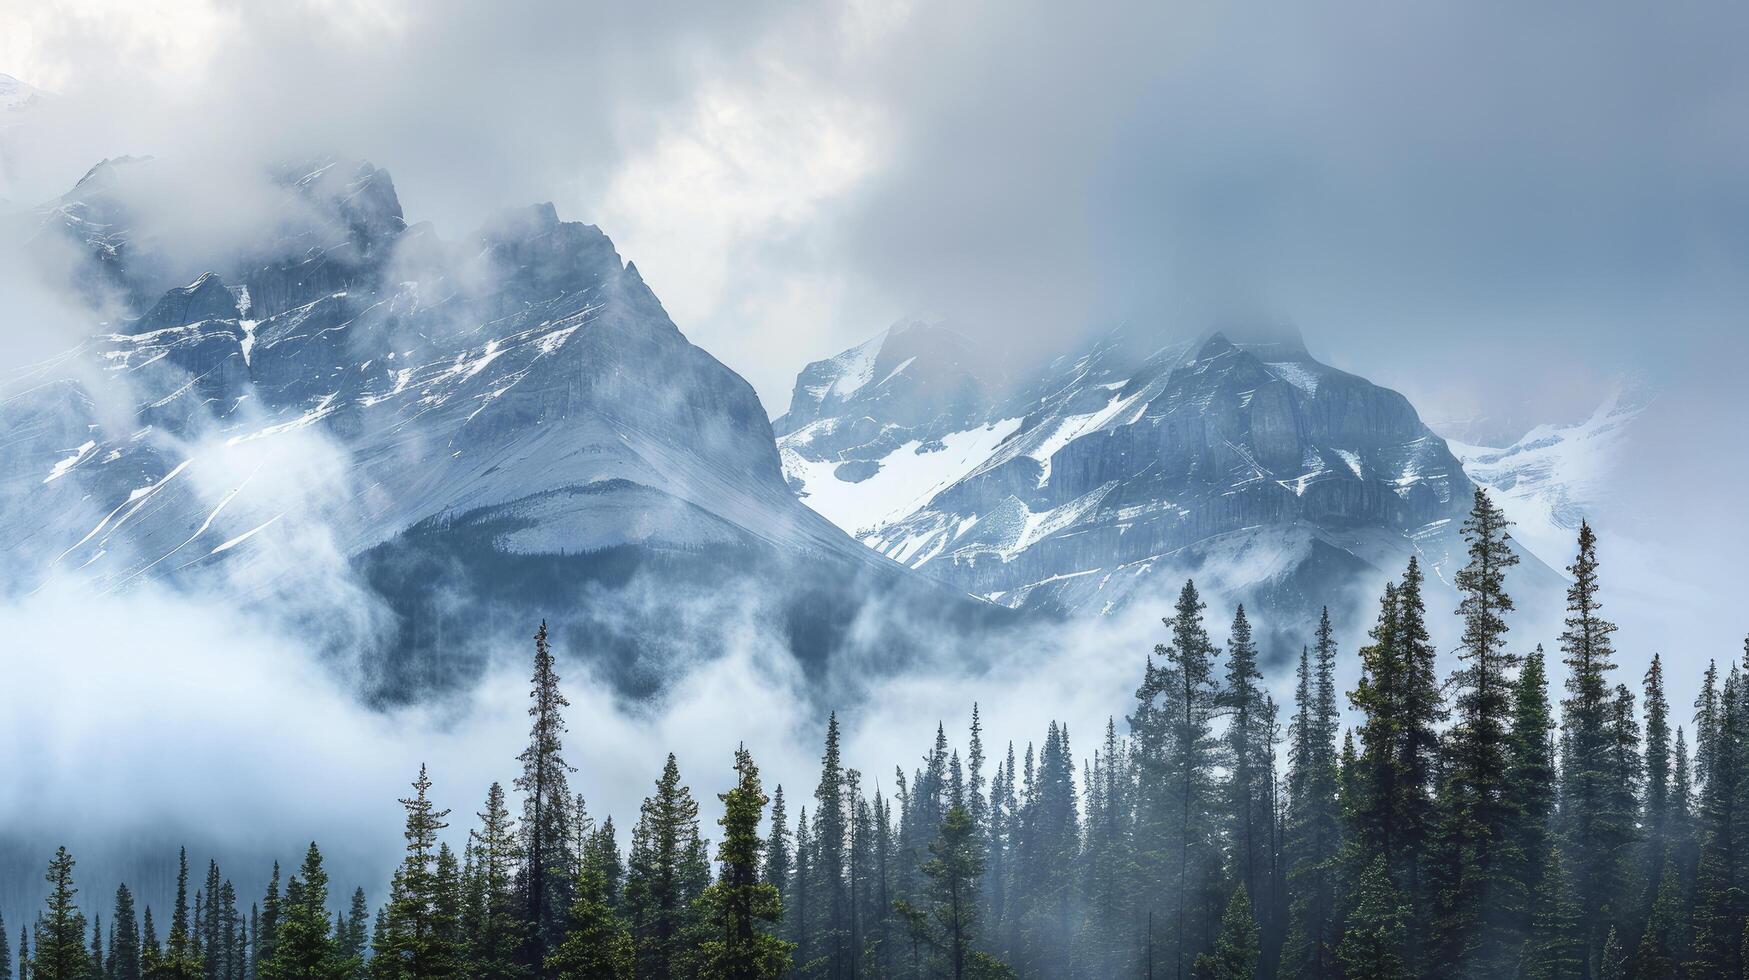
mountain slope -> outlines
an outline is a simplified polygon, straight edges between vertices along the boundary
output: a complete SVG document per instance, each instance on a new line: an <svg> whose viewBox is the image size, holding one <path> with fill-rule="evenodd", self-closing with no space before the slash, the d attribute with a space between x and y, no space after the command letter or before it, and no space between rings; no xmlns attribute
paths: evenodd
<svg viewBox="0 0 1749 980"><path fill-rule="evenodd" d="M550 204L509 212L455 246L405 221L386 171L332 159L274 175L288 219L225 268L171 288L68 354L0 378L0 421L13 434L0 477L0 522L18 541L20 588L68 573L110 589L151 581L219 581L249 599L292 597L294 617L339 650L360 646L370 693L394 701L465 682L492 648L519 647L538 619L550 617L563 645L593 657L629 694L653 693L691 659L720 652L725 618L747 637L784 644L811 670L824 671L868 603L887 603L924 625L990 615L969 599L912 577L797 503L784 482L770 427L750 385L682 336L642 278L596 227L560 221ZM97 169L78 193L42 209L38 231L80 242L88 256L75 273L86 293L148 298L176 260L126 206L124 167ZM312 570L326 561L351 571L344 594L310 599L307 590L337 588Z"/></svg>
<svg viewBox="0 0 1749 980"><path fill-rule="evenodd" d="M1449 573L1461 547L1456 531L1469 505L1471 483L1443 440L1427 429L1403 396L1313 360L1295 334L1244 335L1238 344L1219 332L1191 341L1161 345L1118 331L1007 386L981 380L961 363L925 365L884 349L900 337L908 348L962 350L966 342L913 336L946 327L916 325L804 370L796 389L800 403L777 426L786 473L802 500L889 557L965 590L1014 607L1098 613L1111 611L1142 596L1162 596L1193 575L1224 597L1266 609L1294 625L1350 588L1369 591L1416 553L1436 578ZM977 404L926 399L895 412L884 365L899 362L907 373L956 379L946 389L987 393ZM869 380L835 400L802 399L815 389L844 390L851 366L866 362Z"/></svg>

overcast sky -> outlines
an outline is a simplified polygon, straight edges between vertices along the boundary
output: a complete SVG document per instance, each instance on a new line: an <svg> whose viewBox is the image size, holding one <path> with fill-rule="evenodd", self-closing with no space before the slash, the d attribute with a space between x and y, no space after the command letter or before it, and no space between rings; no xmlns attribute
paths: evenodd
<svg viewBox="0 0 1749 980"><path fill-rule="evenodd" d="M909 311L938 311L969 332L1036 347L1090 324L1119 318L1176 332L1250 315L1298 323L1321 357L1405 390L1434 418L1528 402L1531 412L1568 416L1596 397L1599 381L1625 368L1675 378L1720 346L1739 352L1749 283L1749 8L1738 5L1321 4L1317 5L858 0L836 3L470 3L459 0L305 0L261 5L211 0L0 0L0 69L63 96L51 135L13 165L18 200L56 194L98 157L127 153L249 159L318 148L367 157L393 172L409 215L459 237L493 209L550 198L566 217L598 223L645 273L686 333L751 380L775 415L802 361L840 351Z"/></svg>
<svg viewBox="0 0 1749 980"><path fill-rule="evenodd" d="M1602 514L1608 594L1630 683L1656 648L1672 659L1672 701L1686 705L1702 662L1740 651L1744 581L1749 267L1749 4L1668 4L1035 2L1031 0L896 0L577 3L523 0L0 0L0 70L58 95L28 126L3 126L5 195L22 204L57 196L101 157L144 153L223 169L323 151L367 158L392 172L407 214L459 239L496 209L551 199L563 217L598 224L640 268L686 334L750 380L777 415L803 362L838 352L910 312L936 311L992 349L1044 349L1090 326L1121 319L1175 334L1246 316L1297 323L1320 359L1406 392L1428 418L1501 415L1532 421L1582 416L1620 371L1647 375L1665 392L1611 483L1612 512ZM25 640L59 620L54 595L0 611ZM1101 675L1067 698L1096 720L1131 680ZM14 296L0 296L0 341L12 342L44 327ZM615 738L648 754L688 736L646 719ZM872 761L887 765L912 733L874 712ZM1030 712L1055 710L1063 692L1022 689L1005 700ZM58 657L19 696L67 683ZM172 603L166 623L200 618ZM1039 721L1004 718L1006 735Z"/></svg>
<svg viewBox="0 0 1749 980"><path fill-rule="evenodd" d="M687 335L752 381L773 414L783 411L798 367L858 342L907 312L936 311L995 350L1047 348L1090 326L1120 319L1177 334L1248 316L1297 323L1320 358L1406 392L1429 419L1501 415L1528 423L1581 417L1621 371L1649 376L1665 393L1610 487L1614 510L1594 517L1658 553L1635 566L1661 566L1643 642L1672 635L1669 592L1704 578L1719 591L1690 618L1710 625L1695 645L1721 646L1742 628L1727 615L1742 579L1729 554L1749 547L1740 487L1749 483L1742 376L1749 345L1749 6L1670 5L1041 3L1007 0L579 4L450 0L159 0L0 0L0 69L57 94L51 110L7 131L9 194L19 202L53 197L102 156L153 153L222 174L265 161L326 151L365 157L392 170L408 216L460 238L496 209L551 199L565 217L598 223L642 270ZM34 317L10 315L0 330L37 330ZM195 225L239 220L219 206Z"/></svg>

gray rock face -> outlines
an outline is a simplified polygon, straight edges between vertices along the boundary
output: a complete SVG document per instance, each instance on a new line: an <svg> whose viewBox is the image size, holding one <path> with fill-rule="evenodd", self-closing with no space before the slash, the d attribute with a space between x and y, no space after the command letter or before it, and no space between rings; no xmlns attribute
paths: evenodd
<svg viewBox="0 0 1749 980"><path fill-rule="evenodd" d="M550 204L507 213L456 245L405 223L388 174L368 165L326 161L278 174L286 220L228 265L166 290L153 281L177 258L156 252L108 177L87 178L96 205L72 195L45 208L36 234L57 234L86 248L85 287L142 297L129 317L55 361L14 370L0 380L0 425L11 435L0 459L0 521L19 543L10 588L30 589L63 574L115 589L150 581L222 583L244 598L292 594L305 624L320 633L340 614L307 593L334 586L325 562L351 574L343 604L360 623L333 643L361 648L370 694L394 701L467 681L493 647L519 649L543 616L569 649L595 656L628 693L655 691L688 660L720 651L723 618L787 645L810 669L823 670L845 643L862 602L880 599L930 619L989 615L965 596L915 578L797 503L784 481L771 427L749 384L680 334L645 281L597 227L560 220Z"/></svg>
<svg viewBox="0 0 1749 980"><path fill-rule="evenodd" d="M897 410L884 387L858 387L836 402L813 394L845 387L832 370L852 363L893 361L882 349L892 336L806 370L797 385L798 404L778 427L786 472L803 499L883 554L955 586L1010 606L1096 613L1110 611L1142 595L1168 595L1189 575L1226 598L1276 613L1276 624L1297 627L1323 603L1337 604L1349 590L1369 591L1416 553L1437 577L1448 572L1458 552L1457 532L1474 488L1443 440L1427 429L1404 396L1313 360L1296 335L1235 342L1219 331L1189 342L1153 347L1121 332L1105 336L1081 354L1058 359L1002 393L987 385L966 401ZM946 370L966 379L975 377L956 362ZM928 347L954 350L954 342L936 338Z"/></svg>

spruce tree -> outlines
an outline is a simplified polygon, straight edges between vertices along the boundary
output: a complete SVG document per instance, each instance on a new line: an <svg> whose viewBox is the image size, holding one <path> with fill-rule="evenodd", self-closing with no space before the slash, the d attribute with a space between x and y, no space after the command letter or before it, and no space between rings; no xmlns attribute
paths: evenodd
<svg viewBox="0 0 1749 980"><path fill-rule="evenodd" d="M561 712L570 705L560 688L544 619L534 639L535 655L528 714L532 719L529 746L517 757L523 769L514 786L525 795L521 826L523 867L520 881L527 925L525 963L536 968L545 961L548 950L562 938L575 858L570 852L570 823L572 796L568 787L568 775L576 770L564 760L562 740L567 728Z"/></svg>
<svg viewBox="0 0 1749 980"><path fill-rule="evenodd" d="M835 712L829 716L820 781L815 793L813 839L816 850L813 865L815 878L814 907L819 917L814 933L819 952L825 958L822 975L830 980L839 980L850 976L849 904L845 875L847 831L845 786L840 754L840 731Z"/></svg>
<svg viewBox="0 0 1749 980"><path fill-rule="evenodd" d="M1515 606L1504 588L1506 571L1518 562L1507 530L1510 523L1484 490L1477 488L1470 517L1462 527L1469 549L1469 562L1455 577L1462 598L1458 611L1464 621L1459 655L1463 665L1452 678L1457 718L1450 735L1450 752L1442 798L1439 863L1449 876L1442 881L1433 933L1455 976L1494 977L1511 968L1520 947L1526 902L1519 871L1524 858L1510 832L1514 806L1508 797L1505 779L1512 691L1511 678L1517 658L1506 649L1507 615Z"/></svg>
<svg viewBox="0 0 1749 980"><path fill-rule="evenodd" d="M706 939L701 950L702 977L717 980L766 980L783 976L790 968L792 946L771 932L782 915L778 889L759 878L760 855L763 845L757 832L768 799L762 789L756 764L743 746L736 751L736 788L718 796L725 808L719 823L725 832L717 854L720 871L718 880L704 891L703 904L709 919Z"/></svg>
<svg viewBox="0 0 1749 980"><path fill-rule="evenodd" d="M696 901L709 883L708 856L699 832L697 804L681 782L676 759L671 753L656 784L656 792L644 801L639 821L633 833L625 895L625 906L637 952L639 976L671 976L684 964L694 936L697 912Z"/></svg>
<svg viewBox="0 0 1749 980"><path fill-rule="evenodd" d="M1195 973L1198 980L1253 980L1258 974L1261 958L1261 934L1245 889L1242 884L1235 891L1221 919L1221 928L1213 950L1198 957Z"/></svg>
<svg viewBox="0 0 1749 980"><path fill-rule="evenodd" d="M1676 978L1681 976L1680 935L1683 906L1680 883L1674 867L1666 864L1641 940L1633 958L1635 976L1645 978ZM1613 927L1608 935L1615 936Z"/></svg>
<svg viewBox="0 0 1749 980"><path fill-rule="evenodd" d="M1175 976L1185 976L1213 922L1209 901L1219 877L1219 830L1213 819L1218 748L1212 730L1216 690L1213 674L1214 649L1202 621L1203 604L1193 582L1187 581L1167 622L1172 642L1157 646L1136 696L1136 712L1130 718L1137 775L1144 794L1139 801L1137 894L1160 902L1159 917L1165 920L1162 938L1168 950L1163 961L1173 963Z"/></svg>
<svg viewBox="0 0 1749 980"><path fill-rule="evenodd" d="M4 916L0 914L0 980L10 980L13 974L12 969L12 953L10 943L10 935L5 925Z"/></svg>
<svg viewBox="0 0 1749 980"><path fill-rule="evenodd" d="M1271 714L1267 712L1257 650L1244 606L1239 605L1229 635L1225 683L1216 701L1229 717L1225 738L1225 760L1228 771L1225 796L1228 835L1232 842L1233 875L1247 896L1267 894L1270 866L1270 834L1274 819L1270 801L1273 780L1269 771Z"/></svg>
<svg viewBox="0 0 1749 980"><path fill-rule="evenodd" d="M1339 968L1335 955L1342 933L1338 902L1339 868L1342 840L1341 788L1335 737L1340 719L1334 676L1337 649L1327 607L1322 613L1317 631L1315 663L1302 649L1296 694L1296 716L1290 728L1289 790L1284 847L1291 900L1288 933L1280 964L1280 974L1288 979L1335 977Z"/></svg>
<svg viewBox="0 0 1749 980"><path fill-rule="evenodd" d="M1518 862L1516 869L1519 890L1528 898L1539 893L1545 871L1544 862L1551 849L1550 828L1555 811L1556 769L1551 733L1555 727L1548 692L1543 650L1540 646L1524 660L1513 691L1512 722L1507 759L1506 792L1513 809L1509 817L1509 832Z"/></svg>
<svg viewBox="0 0 1749 980"><path fill-rule="evenodd" d="M1601 617L1596 538L1588 523L1582 522L1578 537L1578 554L1568 570L1573 579L1567 593L1567 616L1561 644L1568 671L1567 698L1563 705L1563 786L1562 827L1567 852L1573 856L1574 882L1587 932L1588 957L1598 954L1608 926L1603 909L1624 884L1621 828L1611 821L1606 798L1610 791L1612 749L1609 671L1614 670L1612 634L1617 627Z"/></svg>
<svg viewBox="0 0 1749 980"><path fill-rule="evenodd" d="M778 890L780 902L784 899L788 887L791 868L791 836L782 785L777 785L773 791L770 815L771 828L765 846L762 879Z"/></svg>
<svg viewBox="0 0 1749 980"><path fill-rule="evenodd" d="M443 978L460 976L464 965L459 933L459 879L454 870L454 855L438 843L438 833L448 826L444 821L450 811L436 809L429 797L431 784L424 764L412 785L416 793L399 801L405 809L405 855L395 877L386 917L387 934L377 937L376 954L384 963L373 971L381 980L397 978ZM440 873L439 856L447 853L449 867Z"/></svg>
<svg viewBox="0 0 1749 980"><path fill-rule="evenodd" d="M353 965L340 957L333 937L327 908L328 878L318 846L312 842L296 877L289 884L270 959L260 965L259 973L264 980L345 980L352 975Z"/></svg>
<svg viewBox="0 0 1749 980"><path fill-rule="evenodd" d="M546 960L545 971L560 980L632 980L635 976L636 957L630 933L608 902L599 862L584 862L574 892L575 896L568 914L568 925L564 940Z"/></svg>
<svg viewBox="0 0 1749 980"><path fill-rule="evenodd" d="M1346 980L1403 980L1412 975L1402 959L1411 912L1401 893L1394 884L1384 858L1378 855L1358 876L1338 956Z"/></svg>
<svg viewBox="0 0 1749 980"><path fill-rule="evenodd" d="M518 958L524 938L516 887L516 872L522 857L515 826L507 807L503 787L495 781L489 788L483 811L478 812L479 828L469 832L475 858L479 909L473 933L469 938L469 962L472 976L481 980L516 980L527 975L528 969Z"/></svg>
<svg viewBox="0 0 1749 980"><path fill-rule="evenodd" d="M279 863L274 861L270 879L261 907L260 926L255 932L254 959L258 975L263 965L272 957L280 913L281 896L280 871Z"/></svg>
<svg viewBox="0 0 1749 980"><path fill-rule="evenodd" d="M172 919L158 969L158 976L167 980L194 980L202 975L202 966L190 925L188 898L188 865L186 851L184 847L179 852L177 885Z"/></svg>
<svg viewBox="0 0 1749 980"><path fill-rule="evenodd" d="M32 975L43 980L85 980L91 965L85 937L86 920L75 900L78 889L73 884L72 872L75 863L64 846L59 848L49 864L45 878L51 889L46 901L47 911L39 920L36 955L32 961Z"/></svg>
<svg viewBox="0 0 1749 980"><path fill-rule="evenodd" d="M126 884L122 883L118 886L111 920L114 938L111 947L106 980L142 980L141 941L133 896ZM0 936L5 932L0 924ZM0 971L0 976L5 976L4 971Z"/></svg>
<svg viewBox="0 0 1749 980"><path fill-rule="evenodd" d="M1581 919L1576 896L1560 850L1557 846L1539 863L1543 871L1523 973L1527 980L1581 980L1586 974L1585 925Z"/></svg>

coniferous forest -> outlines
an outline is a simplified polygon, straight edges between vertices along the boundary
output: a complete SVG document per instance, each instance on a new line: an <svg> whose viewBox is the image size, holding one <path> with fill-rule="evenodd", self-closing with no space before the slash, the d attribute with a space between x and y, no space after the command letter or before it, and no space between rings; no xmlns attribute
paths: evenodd
<svg viewBox="0 0 1749 980"><path fill-rule="evenodd" d="M143 908L124 884L112 897L81 893L75 859L63 847L46 864L49 897L33 921L0 928L0 968L21 980L400 980L404 978L1106 978L1486 978L1652 980L1749 977L1749 660L1707 664L1693 712L1672 716L1659 657L1639 679L1617 674L1592 528L1579 528L1558 652L1520 648L1508 634L1514 556L1503 512L1479 489L1465 529L1467 564L1456 574L1462 630L1456 672L1441 676L1416 561L1385 587L1365 646L1339 650L1328 612L1306 635L1291 705L1277 705L1265 687L1251 625L1242 606L1217 642L1194 583L1184 583L1158 646L1138 663L1136 695L1077 756L1066 727L1053 723L1036 743L986 744L975 705L964 758L939 726L919 765L894 771L889 794L842 761L837 715L824 719L821 770L811 795L767 785L754 758L725 733L722 771L691 776L723 791L718 827L702 827L697 800L671 754L630 830L591 818L564 750L566 702L544 625L535 637L529 739L513 783L486 787L479 811L465 816L435 807L423 767L405 797L405 854L384 897L330 882L318 844L274 875L264 895L239 895L216 863L182 861L172 908ZM1335 680L1344 657L1359 660L1359 683L1343 691ZM460 853L446 841L453 823L467 829Z"/></svg>

